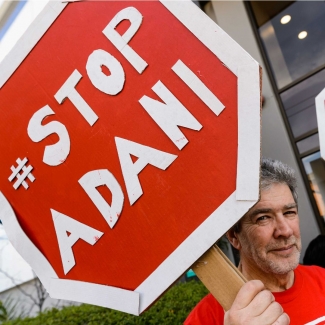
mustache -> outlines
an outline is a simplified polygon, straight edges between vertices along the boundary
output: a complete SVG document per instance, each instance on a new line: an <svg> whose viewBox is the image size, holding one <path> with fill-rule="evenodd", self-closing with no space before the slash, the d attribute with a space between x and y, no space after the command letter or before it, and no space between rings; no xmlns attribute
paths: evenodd
<svg viewBox="0 0 325 325"><path fill-rule="evenodd" d="M298 239L294 236L291 237L286 239L279 239L275 242L271 243L268 245L267 244L266 250L268 251L277 249L281 249L281 248L294 245L295 246L298 248Z"/></svg>

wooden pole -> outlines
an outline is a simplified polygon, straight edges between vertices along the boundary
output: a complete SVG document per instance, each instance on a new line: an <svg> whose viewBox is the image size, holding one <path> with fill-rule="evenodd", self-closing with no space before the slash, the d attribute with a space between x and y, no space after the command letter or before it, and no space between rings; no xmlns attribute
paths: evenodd
<svg viewBox="0 0 325 325"><path fill-rule="evenodd" d="M192 268L198 277L226 311L229 310L239 290L246 281L244 277L241 273L226 256L219 247L213 246L193 264Z"/></svg>

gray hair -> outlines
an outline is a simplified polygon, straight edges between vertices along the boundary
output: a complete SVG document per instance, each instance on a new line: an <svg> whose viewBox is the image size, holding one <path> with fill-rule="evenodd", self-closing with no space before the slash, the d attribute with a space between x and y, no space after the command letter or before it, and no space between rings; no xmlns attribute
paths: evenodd
<svg viewBox="0 0 325 325"><path fill-rule="evenodd" d="M275 160L268 158L262 158L261 162L260 179L260 189L265 190L269 189L273 184L284 184L288 185L293 197L294 201L298 206L297 180L295 176L295 172L292 168L285 164L280 161ZM241 219L233 226L233 230L238 234L241 230Z"/></svg>
<svg viewBox="0 0 325 325"><path fill-rule="evenodd" d="M275 160L268 158L262 158L261 164L260 179L260 186L261 190L266 190L270 188L273 184L277 183L286 184L289 188L296 204L298 204L297 181L295 176L295 172L292 168L285 164L280 161Z"/></svg>

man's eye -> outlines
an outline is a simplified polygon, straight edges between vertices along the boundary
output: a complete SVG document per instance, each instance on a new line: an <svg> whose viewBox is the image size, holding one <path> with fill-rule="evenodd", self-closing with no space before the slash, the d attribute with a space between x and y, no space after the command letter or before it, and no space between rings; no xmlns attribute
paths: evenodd
<svg viewBox="0 0 325 325"><path fill-rule="evenodd" d="M287 211L283 214L285 215L294 217L295 215L296 217L297 212L294 210L289 210L291 211Z"/></svg>
<svg viewBox="0 0 325 325"><path fill-rule="evenodd" d="M269 216L261 216L257 218L256 221L258 223L265 222L269 220Z"/></svg>

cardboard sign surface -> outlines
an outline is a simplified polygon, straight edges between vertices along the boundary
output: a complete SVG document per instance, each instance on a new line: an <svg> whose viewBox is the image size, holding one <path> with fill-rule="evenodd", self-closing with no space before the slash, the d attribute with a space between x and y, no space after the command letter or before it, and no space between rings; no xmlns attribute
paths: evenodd
<svg viewBox="0 0 325 325"><path fill-rule="evenodd" d="M259 68L256 62L190 2L84 1L72 3L51 2L0 68L4 73L1 79L0 100L1 118L0 122L1 148L0 188L0 216L10 239L21 254L33 267L52 297L88 302L137 314L143 311L234 223L258 200L259 126ZM32 48L25 47L35 28L42 31Z"/></svg>
<svg viewBox="0 0 325 325"><path fill-rule="evenodd" d="M318 128L320 147L321 156L325 161L325 89L324 89L316 96L315 101L316 111Z"/></svg>

